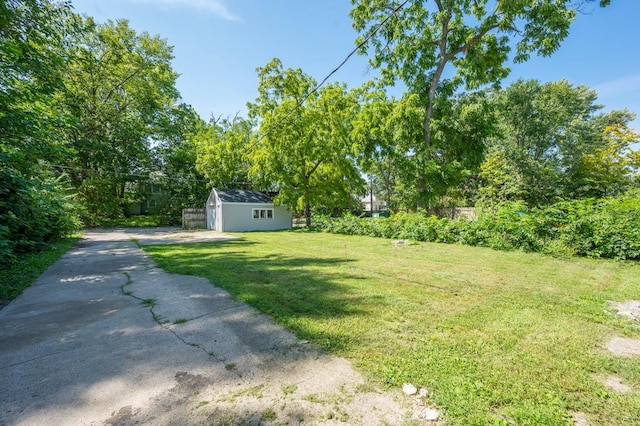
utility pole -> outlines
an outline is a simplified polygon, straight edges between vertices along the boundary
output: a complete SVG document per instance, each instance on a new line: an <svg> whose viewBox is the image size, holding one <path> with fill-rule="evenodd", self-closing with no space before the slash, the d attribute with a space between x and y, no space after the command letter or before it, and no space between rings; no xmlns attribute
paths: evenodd
<svg viewBox="0 0 640 426"><path fill-rule="evenodd" d="M369 180L370 198L370 214L372 218L373 216L373 183L372 174L369 174Z"/></svg>

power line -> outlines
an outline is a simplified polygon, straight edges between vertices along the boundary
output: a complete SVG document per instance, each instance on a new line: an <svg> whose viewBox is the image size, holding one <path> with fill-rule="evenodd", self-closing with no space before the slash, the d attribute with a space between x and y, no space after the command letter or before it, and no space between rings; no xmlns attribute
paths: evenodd
<svg viewBox="0 0 640 426"><path fill-rule="evenodd" d="M144 179L149 180L154 180L150 175L157 174L157 180L183 181L202 183L210 183L210 181L205 179L193 179L189 177L177 177L167 176L164 172L157 170L153 170L145 173L127 172L103 169L101 170L86 169L76 166L68 166L64 165L50 164L49 167L79 173L84 172L88 172L93 174L113 176L118 176Z"/></svg>
<svg viewBox="0 0 640 426"><path fill-rule="evenodd" d="M338 66L334 69L319 83L292 109L272 126L251 145L247 148L248 152L252 149L293 114L298 109L315 93L337 72L378 32L393 17L411 0L406 0L394 9L353 49ZM211 183L207 180L186 178L182 177L171 177L164 175L164 173L156 171L145 174L135 173L125 173L117 171L101 170L99 174L116 175L149 179L151 173L162 173L160 179L204 183ZM55 168L79 172L86 170L76 167L57 165L49 165Z"/></svg>
<svg viewBox="0 0 640 426"><path fill-rule="evenodd" d="M390 14L386 16L384 20L379 23L374 30L365 37L346 57L336 68L332 71L291 110L283 117L272 126L253 143L247 150L251 150L252 149L281 124L286 120L298 109L306 102L308 98L318 91L327 81L332 76L344 66L358 50L362 48L379 30L407 4L411 0L405 0L398 6L392 10Z"/></svg>
<svg viewBox="0 0 640 426"><path fill-rule="evenodd" d="M101 176L121 176L125 178L139 178L141 182L146 184L150 183L152 184L157 183L161 185L166 181L170 181L196 183L203 183L209 185L213 183L207 179L199 179L188 176L175 177L169 176L160 170L152 170L144 173L126 172L104 169L100 170L86 169L75 166L57 165L50 164L49 167L64 170L71 172L87 172ZM244 181L222 181L217 184L228 187L233 187L252 188L255 183ZM155 178L151 176L155 174Z"/></svg>

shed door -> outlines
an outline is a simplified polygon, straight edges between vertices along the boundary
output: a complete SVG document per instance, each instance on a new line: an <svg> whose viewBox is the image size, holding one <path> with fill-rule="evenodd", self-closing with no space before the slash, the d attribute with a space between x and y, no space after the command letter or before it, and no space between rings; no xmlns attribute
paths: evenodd
<svg viewBox="0 0 640 426"><path fill-rule="evenodd" d="M214 208L210 208L208 209L207 210L207 228L215 230L216 228L215 223L216 225L216 209Z"/></svg>

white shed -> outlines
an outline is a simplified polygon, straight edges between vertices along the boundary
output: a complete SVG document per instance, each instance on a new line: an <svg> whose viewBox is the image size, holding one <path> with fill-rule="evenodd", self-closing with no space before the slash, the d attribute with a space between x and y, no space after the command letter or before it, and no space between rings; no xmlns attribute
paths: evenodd
<svg viewBox="0 0 640 426"><path fill-rule="evenodd" d="M240 232L261 230L266 231L292 228L293 219L292 214L285 206L275 206L271 197L264 192L249 190L225 189L213 188L207 201L206 212L207 228L225 232Z"/></svg>

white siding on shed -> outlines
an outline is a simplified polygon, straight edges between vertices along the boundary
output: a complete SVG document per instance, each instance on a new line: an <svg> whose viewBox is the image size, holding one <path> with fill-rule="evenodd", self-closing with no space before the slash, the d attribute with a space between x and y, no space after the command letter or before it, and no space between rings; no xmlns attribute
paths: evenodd
<svg viewBox="0 0 640 426"><path fill-rule="evenodd" d="M271 201L268 195L256 191L236 190L220 190L214 188L207 201L207 228L226 232L267 231L292 228L292 213L284 206L275 206ZM254 218L254 212L257 208L260 212L264 210L265 214ZM272 215L266 214L268 210L272 211ZM258 200L262 202L251 202Z"/></svg>

